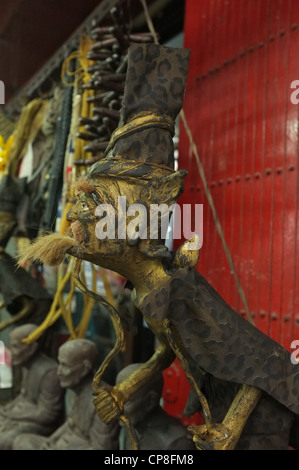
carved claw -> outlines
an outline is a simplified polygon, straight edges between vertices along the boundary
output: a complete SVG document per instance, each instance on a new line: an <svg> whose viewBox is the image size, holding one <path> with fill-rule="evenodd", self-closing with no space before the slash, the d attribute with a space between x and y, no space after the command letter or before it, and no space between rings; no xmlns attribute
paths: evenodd
<svg viewBox="0 0 299 470"><path fill-rule="evenodd" d="M205 425L193 426L189 426L188 429L193 435L193 440L197 449L200 450L225 450L227 442L230 436L230 432L227 427L222 424L214 423L208 427Z"/></svg>
<svg viewBox="0 0 299 470"><path fill-rule="evenodd" d="M124 399L122 395L116 387L105 387L99 389L96 396L93 401L93 402L98 414L103 422L107 424L114 420L119 418L123 414Z"/></svg>

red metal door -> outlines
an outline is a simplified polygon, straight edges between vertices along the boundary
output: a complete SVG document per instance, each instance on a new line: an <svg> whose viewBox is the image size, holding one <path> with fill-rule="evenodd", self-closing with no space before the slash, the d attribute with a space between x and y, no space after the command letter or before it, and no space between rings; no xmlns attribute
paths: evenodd
<svg viewBox="0 0 299 470"><path fill-rule="evenodd" d="M298 173L298 121L299 104L291 103L291 83L299 78L299 0L186 0L184 36L184 47L191 49L190 70L184 104L184 111L204 167L207 180L229 250L255 325L289 350L292 341L299 338L299 286ZM245 311L206 197L188 137L181 122L179 148L179 167L189 169L180 203L204 203L204 237L198 269L234 309L244 316Z"/></svg>

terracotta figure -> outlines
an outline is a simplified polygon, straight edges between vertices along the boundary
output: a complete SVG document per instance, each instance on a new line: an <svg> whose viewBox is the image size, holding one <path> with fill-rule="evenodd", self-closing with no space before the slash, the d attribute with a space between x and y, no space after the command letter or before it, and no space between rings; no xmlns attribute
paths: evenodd
<svg viewBox="0 0 299 470"><path fill-rule="evenodd" d="M22 366L23 377L21 390L17 397L6 405L0 408L0 449L5 450L10 450L15 438L22 433L26 432L30 432L45 436L50 435L60 424L64 416L64 394L59 382L57 371L58 364L55 360L47 356L39 350L38 341L28 345L22 341L25 338L38 326L34 324L24 324L24 325L14 328L10 334L10 346L13 365L18 365Z"/></svg>
<svg viewBox="0 0 299 470"><path fill-rule="evenodd" d="M44 437L34 434L23 434L17 437L13 446L13 450L113 450L118 449L118 434L119 430L118 423L105 424L98 416L93 405L92 394L92 382L95 366L97 359L97 349L95 345L92 341L85 339L75 339L65 343L59 348L58 355L58 360L59 364L57 373L59 377L61 387L68 391L67 398L67 414L65 422L48 437Z"/></svg>

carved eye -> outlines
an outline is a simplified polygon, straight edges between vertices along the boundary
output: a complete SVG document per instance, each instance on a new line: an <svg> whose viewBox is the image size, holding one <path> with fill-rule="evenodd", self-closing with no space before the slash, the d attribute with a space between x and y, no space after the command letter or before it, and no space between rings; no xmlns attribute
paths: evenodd
<svg viewBox="0 0 299 470"><path fill-rule="evenodd" d="M89 208L87 204L83 201L81 201L81 206L82 210L86 211L90 209Z"/></svg>

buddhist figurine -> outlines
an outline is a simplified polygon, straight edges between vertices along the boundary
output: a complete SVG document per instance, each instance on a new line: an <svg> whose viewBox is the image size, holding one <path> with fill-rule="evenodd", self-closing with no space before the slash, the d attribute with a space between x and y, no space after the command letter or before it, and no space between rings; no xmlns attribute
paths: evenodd
<svg viewBox="0 0 299 470"><path fill-rule="evenodd" d="M36 434L20 434L15 440L13 446L13 450L113 450L118 449L119 445L118 440L119 428L118 423L114 423L106 424L99 418L93 405L92 394L92 381L95 370L95 366L97 359L97 349L95 345L92 341L85 339L75 339L65 343L59 348L58 355L58 361L59 363L57 372L59 377L61 387L69 392L67 401L68 403L66 421L48 437L44 437Z"/></svg>
<svg viewBox="0 0 299 470"><path fill-rule="evenodd" d="M24 324L13 329L10 334L10 346L13 366L21 365L23 374L22 385L20 393L10 402L6 405L0 408L0 449L5 450L11 450L15 438L22 433L29 432L45 436L50 435L58 426L61 422L64 416L64 392L60 385L57 370L58 365L55 360L47 356L39 350L38 341L28 345L22 341L26 337L38 327L34 324Z"/></svg>
<svg viewBox="0 0 299 470"><path fill-rule="evenodd" d="M240 448L261 448L263 440L250 444L244 435L260 434L268 438L268 447L287 447L291 427L299 410L299 370L297 365L292 364L289 352L244 319L230 307L196 269L199 257L199 246L196 234L175 252L169 251L165 243L163 211L172 208L183 191L187 170L174 171L173 137L175 120L182 107L188 69L190 51L151 44L130 46L128 53L128 65L123 104L119 126L113 133L104 157L92 166L84 179L78 181L74 188L77 200L67 217L71 224L71 233L64 236L53 234L36 240L20 260L38 259L47 264L58 264L68 255L85 260L117 272L127 279L133 287L132 298L147 324L156 336L159 346L150 360L142 365L120 384L104 388L99 386L103 366L94 378L95 406L100 416L106 423L121 418L126 425L124 404L156 374L169 366L176 355L191 385L189 409L202 411L205 424L189 428L198 449L235 449L240 439ZM263 417L269 409L275 434L282 416L287 430L282 443L269 437L269 429L263 428ZM151 224L151 213L158 206L162 207L158 218ZM77 268L75 275L81 288L86 292ZM117 325L117 314L110 309ZM123 346L122 341L118 341L119 351ZM205 250L209 249L207 240Z"/></svg>

